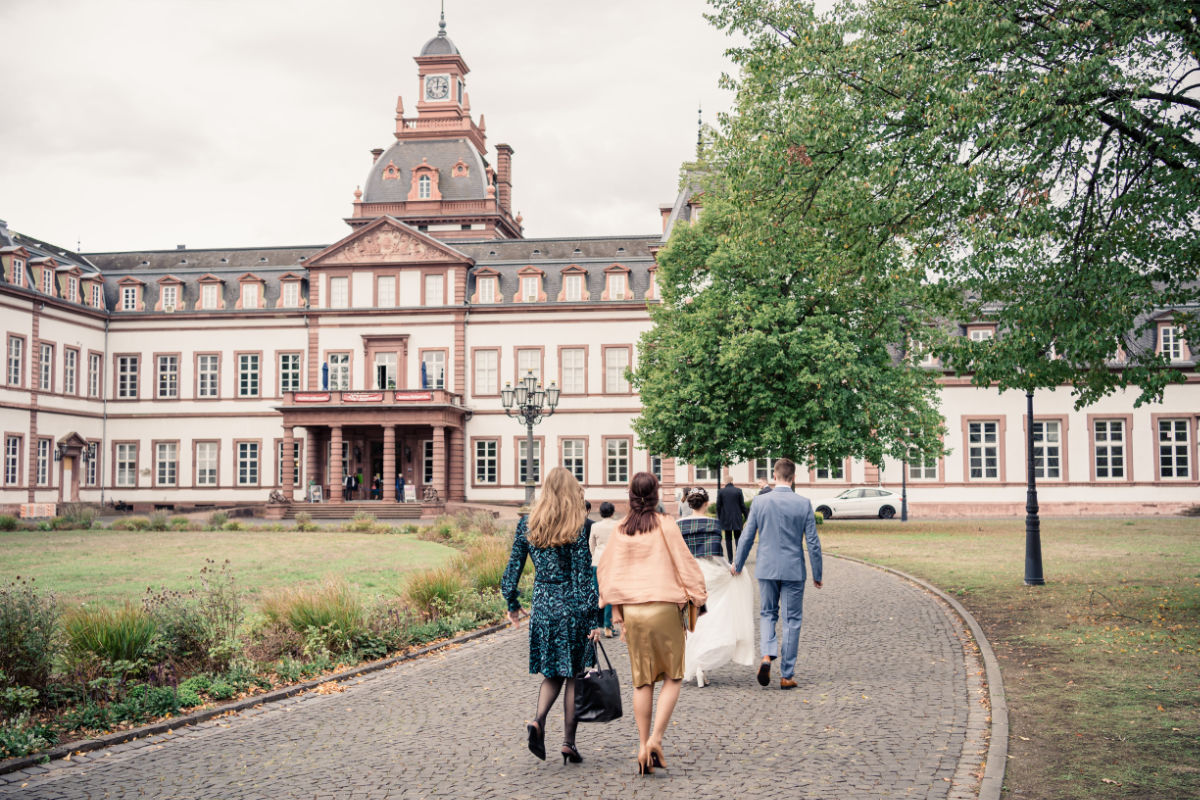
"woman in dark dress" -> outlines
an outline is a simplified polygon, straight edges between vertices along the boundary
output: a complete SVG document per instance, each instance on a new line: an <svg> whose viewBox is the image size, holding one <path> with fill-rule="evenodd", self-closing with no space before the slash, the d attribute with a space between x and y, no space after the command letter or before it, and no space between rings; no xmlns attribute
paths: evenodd
<svg viewBox="0 0 1200 800"><path fill-rule="evenodd" d="M592 572L582 487L568 469L557 467L549 471L540 496L527 517L522 517L517 526L510 558L500 587L508 605L508 619L519 627L520 602L518 586L527 557L534 562L535 573L530 620L530 673L543 675L534 722L526 724L529 749L539 758L545 760L545 726L549 711L562 691L564 702L564 737L562 752L564 762L580 763L582 759L574 743L576 734L574 677L596 661L588 641L601 635L601 611Z"/></svg>

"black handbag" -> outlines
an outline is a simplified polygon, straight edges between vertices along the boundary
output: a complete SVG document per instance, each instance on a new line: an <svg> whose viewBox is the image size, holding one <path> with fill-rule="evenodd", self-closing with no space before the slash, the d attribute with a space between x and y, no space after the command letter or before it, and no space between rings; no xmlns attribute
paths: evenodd
<svg viewBox="0 0 1200 800"><path fill-rule="evenodd" d="M621 718L623 713L620 688L617 675L602 646L598 641L591 642L596 652L596 665L575 678L575 714L577 722L607 722ZM603 654L607 668L600 668L600 654Z"/></svg>

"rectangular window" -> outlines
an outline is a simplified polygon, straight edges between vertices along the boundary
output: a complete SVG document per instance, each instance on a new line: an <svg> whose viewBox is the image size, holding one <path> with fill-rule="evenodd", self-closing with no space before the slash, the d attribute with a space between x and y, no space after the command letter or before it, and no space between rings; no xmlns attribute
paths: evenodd
<svg viewBox="0 0 1200 800"><path fill-rule="evenodd" d="M169 312L176 310L178 299L178 287L173 285L165 285L161 287L161 301L162 309Z"/></svg>
<svg viewBox="0 0 1200 800"><path fill-rule="evenodd" d="M536 276L522 276L521 283L522 289L521 294L523 302L537 302L539 295L539 285L540 279Z"/></svg>
<svg viewBox="0 0 1200 800"><path fill-rule="evenodd" d="M976 328L969 331L969 340L977 342L992 340L994 337L994 329L990 328Z"/></svg>
<svg viewBox="0 0 1200 800"><path fill-rule="evenodd" d="M155 458L156 470L156 486L177 486L178 456L178 444L174 442L158 442L156 446Z"/></svg>
<svg viewBox="0 0 1200 800"><path fill-rule="evenodd" d="M45 486L49 485L49 467L51 459L52 440L48 438L39 438L37 442L36 481L36 486Z"/></svg>
<svg viewBox="0 0 1200 800"><path fill-rule="evenodd" d="M219 308L219 285L214 283L201 285L201 308L208 310L213 310Z"/></svg>
<svg viewBox="0 0 1200 800"><path fill-rule="evenodd" d="M716 480L716 471L714 468L698 466L694 468L694 479L698 482L710 482Z"/></svg>
<svg viewBox="0 0 1200 800"><path fill-rule="evenodd" d="M627 277L625 273L615 272L608 275L608 298L611 300L625 300L627 295Z"/></svg>
<svg viewBox="0 0 1200 800"><path fill-rule="evenodd" d="M446 352L441 350L422 352L423 388L436 389L445 389L445 381Z"/></svg>
<svg viewBox="0 0 1200 800"><path fill-rule="evenodd" d="M496 303L496 278L492 277L480 278L478 289L479 303Z"/></svg>
<svg viewBox="0 0 1200 800"><path fill-rule="evenodd" d="M762 480L769 481L773 481L773 472L776 460L773 458L766 458L764 459L755 459L752 465L754 480L757 481Z"/></svg>
<svg viewBox="0 0 1200 800"><path fill-rule="evenodd" d="M1160 472L1161 478L1186 478L1190 476L1190 438L1189 423L1187 419L1159 419L1158 424L1158 445Z"/></svg>
<svg viewBox="0 0 1200 800"><path fill-rule="evenodd" d="M522 438L518 442L518 482L524 484L527 480L527 457L528 443L526 439ZM532 479L535 483L540 482L541 478L542 449L540 440L535 438L533 452Z"/></svg>
<svg viewBox="0 0 1200 800"><path fill-rule="evenodd" d="M434 477L434 444L432 440L427 440L422 443L423 484L432 484Z"/></svg>
<svg viewBox="0 0 1200 800"><path fill-rule="evenodd" d="M25 265L23 261L14 259L13 263L12 274L13 283L15 286L22 287L25 285Z"/></svg>
<svg viewBox="0 0 1200 800"><path fill-rule="evenodd" d="M259 484L259 443L243 441L236 443L237 461L237 485L242 486L254 486Z"/></svg>
<svg viewBox="0 0 1200 800"><path fill-rule="evenodd" d="M42 343L40 346L39 373L39 387L41 391L48 392L53 390L54 346Z"/></svg>
<svg viewBox="0 0 1200 800"><path fill-rule="evenodd" d="M586 394L586 352L584 348L566 348L561 351L561 391L565 394Z"/></svg>
<svg viewBox="0 0 1200 800"><path fill-rule="evenodd" d="M103 289L100 284L97 283L92 285L91 293L92 295L92 306L98 309L104 308Z"/></svg>
<svg viewBox="0 0 1200 800"><path fill-rule="evenodd" d="M629 366L629 350L623 347L604 348L605 374L605 392L611 394L629 393L630 385L624 374Z"/></svg>
<svg viewBox="0 0 1200 800"><path fill-rule="evenodd" d="M179 357L175 355L160 355L157 359L157 397L163 399L178 398L178 382L179 372L178 363Z"/></svg>
<svg viewBox="0 0 1200 800"><path fill-rule="evenodd" d="M301 353L281 353L279 358L280 392L301 391Z"/></svg>
<svg viewBox="0 0 1200 800"><path fill-rule="evenodd" d="M498 443L494 440L481 440L475 442L475 484L498 484Z"/></svg>
<svg viewBox="0 0 1200 800"><path fill-rule="evenodd" d="M72 302L79 302L79 280L73 276L68 277L68 300Z"/></svg>
<svg viewBox="0 0 1200 800"><path fill-rule="evenodd" d="M329 373L329 389L333 391L348 391L350 387L350 353L330 353L328 357Z"/></svg>
<svg viewBox="0 0 1200 800"><path fill-rule="evenodd" d="M430 306L440 306L444 305L444 277L439 274L429 274L424 276L425 305Z"/></svg>
<svg viewBox="0 0 1200 800"><path fill-rule="evenodd" d="M121 305L122 310L129 311L133 311L137 310L138 300L138 289L135 285L122 287L121 296L122 300Z"/></svg>
<svg viewBox="0 0 1200 800"><path fill-rule="evenodd" d="M330 290L329 307L334 308L347 308L349 305L349 279L346 277L330 277Z"/></svg>
<svg viewBox="0 0 1200 800"><path fill-rule="evenodd" d="M374 389L395 389L397 384L398 356L397 352L379 352L375 354L374 369Z"/></svg>
<svg viewBox="0 0 1200 800"><path fill-rule="evenodd" d="M78 359L79 351L74 349L64 349L64 381L63 390L65 394L73 395L77 393L77 383Z"/></svg>
<svg viewBox="0 0 1200 800"><path fill-rule="evenodd" d="M87 459L84 466L84 484L87 486L96 486L99 472L99 447L98 442L93 441L88 444Z"/></svg>
<svg viewBox="0 0 1200 800"><path fill-rule="evenodd" d="M924 455L916 448L910 448L908 455L908 478L914 480L937 480L938 458Z"/></svg>
<svg viewBox="0 0 1200 800"><path fill-rule="evenodd" d="M653 475L661 481L662 477L662 457L655 455L650 457L649 461L650 471Z"/></svg>
<svg viewBox="0 0 1200 800"><path fill-rule="evenodd" d="M139 356L117 356L117 398L136 399L138 396Z"/></svg>
<svg viewBox="0 0 1200 800"><path fill-rule="evenodd" d="M241 285L241 305L243 309L258 309L260 306L260 285L255 282L248 282Z"/></svg>
<svg viewBox="0 0 1200 800"><path fill-rule="evenodd" d="M215 398L219 396L219 354L202 354L197 356L197 398Z"/></svg>
<svg viewBox="0 0 1200 800"><path fill-rule="evenodd" d="M96 353L90 353L88 359L89 363L88 372L88 396L96 398L100 397L101 377L103 360L101 355Z"/></svg>
<svg viewBox="0 0 1200 800"><path fill-rule="evenodd" d="M302 479L301 442L293 440L293 487L299 487L303 486ZM283 471L284 449L284 441L279 441L277 449L277 472L276 485L280 486L284 485Z"/></svg>
<svg viewBox="0 0 1200 800"><path fill-rule="evenodd" d="M1034 421L1033 426L1033 444L1034 478L1059 479L1061 475L1061 424L1057 421Z"/></svg>
<svg viewBox="0 0 1200 800"><path fill-rule="evenodd" d="M15 336L10 335L8 339L7 356L7 385L12 386L21 386L23 381L23 350L24 340Z"/></svg>
<svg viewBox="0 0 1200 800"><path fill-rule="evenodd" d="M218 459L219 443L214 441L200 441L195 443L196 465L195 485L200 486L216 486L218 473Z"/></svg>
<svg viewBox="0 0 1200 800"><path fill-rule="evenodd" d="M20 458L22 442L22 437L16 436L7 436L5 440L4 463L4 485L9 486L20 485Z"/></svg>
<svg viewBox="0 0 1200 800"><path fill-rule="evenodd" d="M562 444L562 466L572 473L581 484L585 482L586 439L563 439Z"/></svg>
<svg viewBox="0 0 1200 800"><path fill-rule="evenodd" d="M999 453L998 422L992 421L968 422L968 474L971 479L997 479L999 475Z"/></svg>
<svg viewBox="0 0 1200 800"><path fill-rule="evenodd" d="M282 284L281 289L283 307L288 308L298 308L300 304L299 302L300 296L300 285L298 281L287 281Z"/></svg>
<svg viewBox="0 0 1200 800"><path fill-rule="evenodd" d="M606 482L612 484L623 484L628 482L629 478L630 444L627 439L606 439L605 444L606 472Z"/></svg>
<svg viewBox="0 0 1200 800"><path fill-rule="evenodd" d="M816 479L821 480L844 480L844 462L840 461L829 461L818 465L815 472Z"/></svg>
<svg viewBox="0 0 1200 800"><path fill-rule="evenodd" d="M137 454L138 444L134 442L116 443L116 487L134 487L137 483Z"/></svg>
<svg viewBox="0 0 1200 800"><path fill-rule="evenodd" d="M580 274L570 274L565 276L564 281L564 300L571 302L578 302L584 300L583 296L584 276Z"/></svg>
<svg viewBox="0 0 1200 800"><path fill-rule="evenodd" d="M55 295L54 273L53 270L46 268L42 269L42 292L49 295Z"/></svg>
<svg viewBox="0 0 1200 800"><path fill-rule="evenodd" d="M238 396L243 398L252 397L258 397L260 393L260 354L238 354Z"/></svg>
<svg viewBox="0 0 1200 800"><path fill-rule="evenodd" d="M394 307L396 304L396 278L393 276L382 276L377 279L377 303L378 307Z"/></svg>
<svg viewBox="0 0 1200 800"><path fill-rule="evenodd" d="M517 349L517 379L522 381L527 374L532 373L540 384L542 380L542 351L539 349Z"/></svg>
<svg viewBox="0 0 1200 800"><path fill-rule="evenodd" d="M1180 331L1177 326L1165 325L1160 328L1160 353L1172 362L1183 360L1183 341L1180 335Z"/></svg>
<svg viewBox="0 0 1200 800"><path fill-rule="evenodd" d="M1096 479L1122 479L1126 477L1125 456L1126 438L1125 421L1120 419L1113 420L1096 420L1094 424L1095 471Z"/></svg>
<svg viewBox="0 0 1200 800"><path fill-rule="evenodd" d="M477 350L474 357L475 363L475 380L474 393L478 395L490 395L499 393L498 380L498 350Z"/></svg>

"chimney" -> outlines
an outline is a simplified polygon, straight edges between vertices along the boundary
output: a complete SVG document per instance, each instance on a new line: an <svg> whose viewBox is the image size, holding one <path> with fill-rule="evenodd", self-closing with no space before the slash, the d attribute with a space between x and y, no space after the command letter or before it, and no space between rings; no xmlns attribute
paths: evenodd
<svg viewBox="0 0 1200 800"><path fill-rule="evenodd" d="M186 249L186 245L184 244L177 244L177 251L187 250Z"/></svg>
<svg viewBox="0 0 1200 800"><path fill-rule="evenodd" d="M497 158L497 185L500 210L510 213L511 203L512 175L511 175L513 148L506 144L497 144L496 148Z"/></svg>
<svg viewBox="0 0 1200 800"><path fill-rule="evenodd" d="M384 152L383 148L375 148L370 151L372 155L373 159L372 163L374 164L382 154Z"/></svg>

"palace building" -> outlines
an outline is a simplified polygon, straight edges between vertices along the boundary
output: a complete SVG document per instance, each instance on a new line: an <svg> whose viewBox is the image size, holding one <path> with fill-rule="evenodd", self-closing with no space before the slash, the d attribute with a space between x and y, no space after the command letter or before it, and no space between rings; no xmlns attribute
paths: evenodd
<svg viewBox="0 0 1200 800"><path fill-rule="evenodd" d="M5 354L0 404L3 445L0 510L31 503L118 502L142 509L266 503L274 491L293 502L343 503L343 475L362 473L361 500L374 474L382 476L381 506L396 504L395 476L404 475L409 512L444 502L520 502L527 470L562 464L576 473L592 502L623 500L628 479L639 470L654 470L667 486L715 483L715 474L643 451L630 428L641 407L626 377L657 294L654 254L676 224L689 224L698 204L686 190L638 235L526 239L512 205L514 147L488 144L484 117L472 118L465 59L445 32L445 21L418 54L415 114L397 102L393 143L376 151L341 240L324 246L77 253L0 226L0 315ZM1200 502L1196 452L1200 384L1187 343L1165 309L1154 346L1187 375L1158 405L1134 408L1130 392L1076 412L1068 389L1039 393L1035 419L1025 417L1024 397L975 387L949 374L941 382L950 456L906 464L913 513L1010 513L1024 506L1026 425L1035 427L1035 467L1044 512L1170 512ZM902 465L845 461L798 475L798 490L817 498L860 485L900 486ZM504 414L501 389L528 374L562 391L556 412L537 426L532 455L526 452L525 428ZM733 467L734 480L747 488L771 470L767 459ZM982 323L963 326L963 336L988 337L995 329Z"/></svg>

